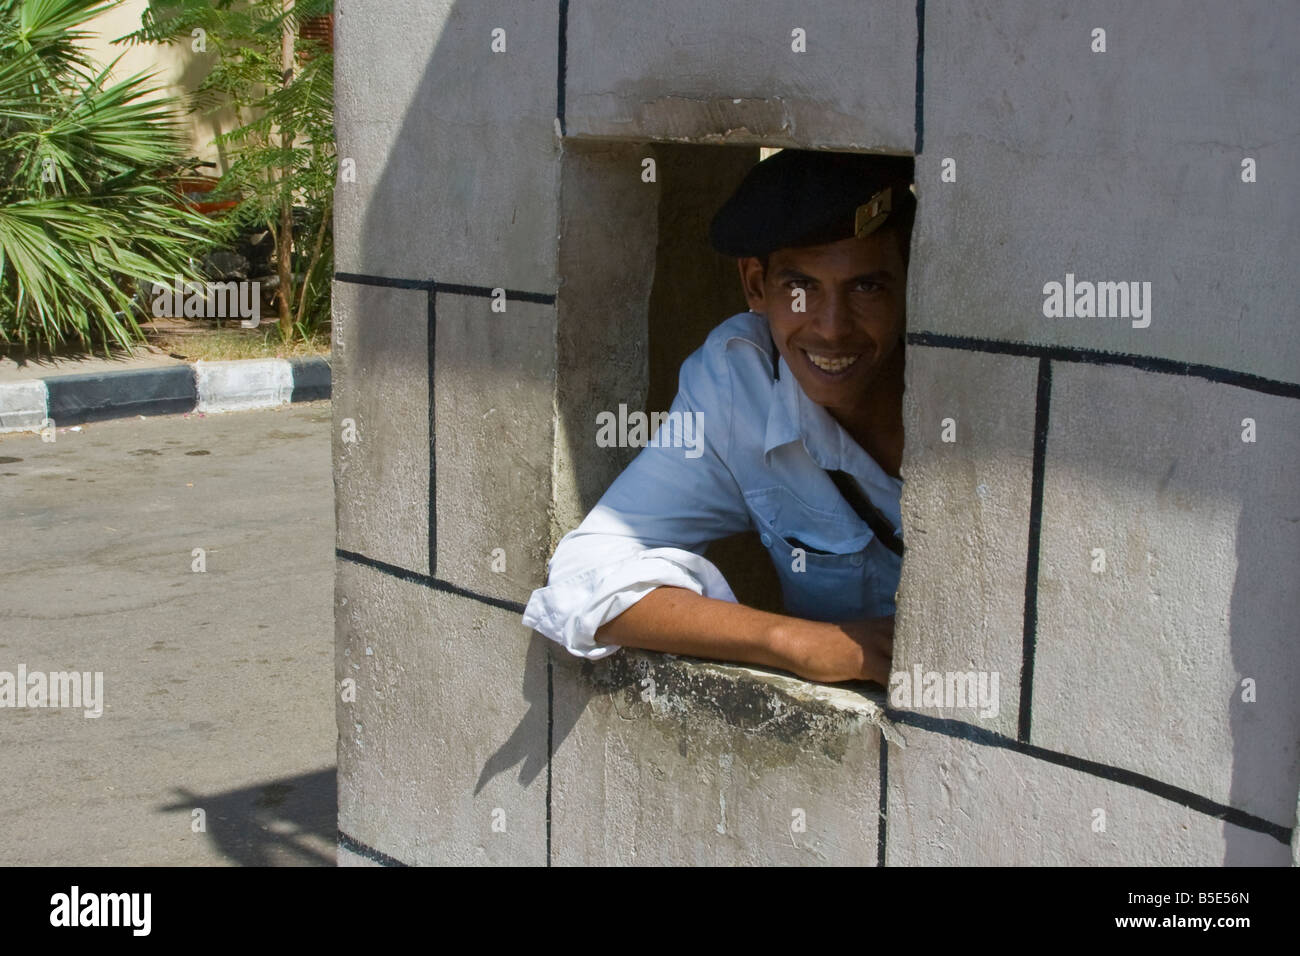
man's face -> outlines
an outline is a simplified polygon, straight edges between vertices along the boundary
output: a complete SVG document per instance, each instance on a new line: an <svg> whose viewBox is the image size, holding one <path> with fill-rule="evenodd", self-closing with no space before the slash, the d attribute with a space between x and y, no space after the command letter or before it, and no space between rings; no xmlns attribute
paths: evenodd
<svg viewBox="0 0 1300 956"><path fill-rule="evenodd" d="M767 316L774 341L808 398L830 409L850 409L859 404L896 353L904 327L906 276L898 241L892 232L886 231L818 246L780 249L770 255L766 272L758 258L740 259L740 269L750 310ZM803 311L796 311L798 289L803 289Z"/></svg>

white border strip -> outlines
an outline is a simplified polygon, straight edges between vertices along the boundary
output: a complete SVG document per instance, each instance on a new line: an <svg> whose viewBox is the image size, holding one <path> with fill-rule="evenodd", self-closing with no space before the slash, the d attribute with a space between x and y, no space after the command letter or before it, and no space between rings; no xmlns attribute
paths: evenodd
<svg viewBox="0 0 1300 956"><path fill-rule="evenodd" d="M39 431L42 423L47 416L48 400L48 393L44 380L37 379L28 381L13 382L0 384L0 432Z"/></svg>
<svg viewBox="0 0 1300 956"><path fill-rule="evenodd" d="M197 411L214 413L284 405L291 402L293 390L293 370L289 361L282 359L213 362L197 361L194 366L198 396Z"/></svg>

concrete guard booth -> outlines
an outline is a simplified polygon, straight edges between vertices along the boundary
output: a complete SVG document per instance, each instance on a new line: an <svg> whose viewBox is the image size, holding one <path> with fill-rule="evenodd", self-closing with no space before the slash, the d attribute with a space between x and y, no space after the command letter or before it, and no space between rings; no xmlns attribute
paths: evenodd
<svg viewBox="0 0 1300 956"><path fill-rule="evenodd" d="M598 0L338 0L334 452L337 513L336 642L340 863L358 864L1292 864L1300 769L1300 346L1297 333L1300 121L1294 5L1259 0L984 2ZM626 650L591 664L522 626L522 605L545 582L547 559L638 449L596 447L600 410L669 408L679 365L717 323L745 307L733 263L708 250L706 224L764 146L914 155L918 214L909 269L903 519L907 549L898 601L894 668L922 684L931 673L1000 675L997 712L898 703L873 685L823 686L760 670ZM763 553L744 535L710 551L743 598L770 600ZM1131 314L1077 306L1086 284L1131 287Z"/></svg>

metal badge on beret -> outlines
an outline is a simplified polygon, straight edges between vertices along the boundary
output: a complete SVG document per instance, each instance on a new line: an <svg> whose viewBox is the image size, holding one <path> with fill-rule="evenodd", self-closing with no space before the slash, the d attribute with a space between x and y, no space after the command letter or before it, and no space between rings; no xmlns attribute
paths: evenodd
<svg viewBox="0 0 1300 956"><path fill-rule="evenodd" d="M892 191L890 187L886 187L873 195L869 201L857 207L855 211L854 224L854 232L857 237L861 238L869 235L884 223L892 209Z"/></svg>

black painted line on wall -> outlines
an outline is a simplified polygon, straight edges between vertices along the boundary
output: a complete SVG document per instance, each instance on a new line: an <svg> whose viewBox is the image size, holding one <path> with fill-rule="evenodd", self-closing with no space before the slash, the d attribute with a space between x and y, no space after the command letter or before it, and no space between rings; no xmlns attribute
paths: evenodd
<svg viewBox="0 0 1300 956"><path fill-rule="evenodd" d="M1037 746L958 720L904 711L896 711L886 708L886 716L895 723L986 746L1014 751L1049 763L1135 788L1228 823L1272 837L1285 845L1290 843L1291 830L1287 827L1210 799L1199 794L1137 772Z"/></svg>
<svg viewBox="0 0 1300 956"><path fill-rule="evenodd" d="M489 287L461 284L456 284L437 282L435 288L436 292L481 297L490 297L494 295L495 290ZM555 304L555 294L529 292L517 290L503 289L507 301L523 301L544 304Z"/></svg>
<svg viewBox="0 0 1300 956"><path fill-rule="evenodd" d="M552 831L552 770L553 748L553 716L554 712L553 673L551 651L548 640L546 649L547 683L547 746L545 834L546 844L546 866L551 867Z"/></svg>
<svg viewBox="0 0 1300 956"><path fill-rule="evenodd" d="M369 557L356 552L335 547L335 557L358 564L402 580L431 587L434 580L428 575L375 559Z"/></svg>
<svg viewBox="0 0 1300 956"><path fill-rule="evenodd" d="M908 344L1027 357L1044 358L1054 361L1102 365L1120 365L1150 372L1200 378L1220 384L1226 384L1280 397L1300 398L1300 384L1271 379L1230 369L1154 357L1062 346L1045 346L1026 343L924 332L914 332L907 335Z"/></svg>
<svg viewBox="0 0 1300 956"><path fill-rule="evenodd" d="M924 128L923 122L924 70L925 0L917 0L916 11L916 29L917 33L916 54L915 97L915 112L914 127L915 131L914 156L918 156L922 153Z"/></svg>
<svg viewBox="0 0 1300 956"><path fill-rule="evenodd" d="M524 604L476 592L434 577L340 548L335 548L336 557L380 572L398 579L418 584L432 589L462 597L487 605L514 612L522 616L525 609Z"/></svg>
<svg viewBox="0 0 1300 956"><path fill-rule="evenodd" d="M567 54L567 36L568 0L559 0L558 47L556 112L561 136L567 135L566 116Z"/></svg>
<svg viewBox="0 0 1300 956"><path fill-rule="evenodd" d="M353 838L340 829L337 833L337 843L339 847L384 866L401 867L407 867L407 864L369 846Z"/></svg>
<svg viewBox="0 0 1300 956"><path fill-rule="evenodd" d="M888 796L888 743L883 732L880 732L878 762L879 768L879 794L876 867L886 867Z"/></svg>
<svg viewBox="0 0 1300 956"><path fill-rule="evenodd" d="M494 296L495 288L468 284L438 282L434 279L422 280L340 272L333 275L336 281L354 284L435 292L482 297ZM554 304L556 297L554 293L540 293L521 290L503 289L507 300L532 302L542 304Z"/></svg>
<svg viewBox="0 0 1300 956"><path fill-rule="evenodd" d="M336 281L354 284L406 289L425 290L431 289L434 284L433 280L420 280L388 277L364 274L337 272L333 275Z"/></svg>
<svg viewBox="0 0 1300 956"><path fill-rule="evenodd" d="M1051 361L1040 357L1038 369L1035 414L1033 456L1023 612L1022 651L1022 668L1020 677L1018 738L1023 742L1029 742L1031 734L1033 683L1036 652L1037 607L1043 496L1044 492L1047 438L1049 429L1052 376Z"/></svg>
<svg viewBox="0 0 1300 956"><path fill-rule="evenodd" d="M427 384L428 492L427 533L427 559L430 577L436 580L437 572L436 443L435 361L436 341L436 288L432 288L427 293L426 312Z"/></svg>

